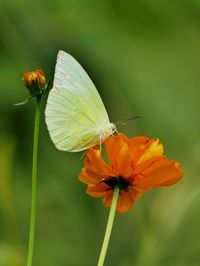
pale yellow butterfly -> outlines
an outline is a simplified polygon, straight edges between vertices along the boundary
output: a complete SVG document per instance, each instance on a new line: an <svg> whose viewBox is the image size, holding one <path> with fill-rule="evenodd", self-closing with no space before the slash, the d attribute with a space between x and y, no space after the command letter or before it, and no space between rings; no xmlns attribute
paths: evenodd
<svg viewBox="0 0 200 266"><path fill-rule="evenodd" d="M53 87L50 92L48 98L45 113L45 117L50 136L57 149L72 152L76 152L81 151L102 143L106 137L113 134L116 130L116 126L112 123L110 123L105 107L93 83L87 74L78 62L69 54L63 51L58 51Z"/></svg>

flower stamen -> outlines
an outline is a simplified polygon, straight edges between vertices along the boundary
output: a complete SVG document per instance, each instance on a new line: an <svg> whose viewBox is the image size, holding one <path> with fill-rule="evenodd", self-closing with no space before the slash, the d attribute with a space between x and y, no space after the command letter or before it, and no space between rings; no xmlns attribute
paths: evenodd
<svg viewBox="0 0 200 266"><path fill-rule="evenodd" d="M119 189L121 191L127 191L129 190L129 186L133 186L132 185L129 181L129 180L126 179L120 176L118 177L110 177L107 179L103 181L101 182L103 182L109 186L110 188L106 190L113 190L117 185Z"/></svg>

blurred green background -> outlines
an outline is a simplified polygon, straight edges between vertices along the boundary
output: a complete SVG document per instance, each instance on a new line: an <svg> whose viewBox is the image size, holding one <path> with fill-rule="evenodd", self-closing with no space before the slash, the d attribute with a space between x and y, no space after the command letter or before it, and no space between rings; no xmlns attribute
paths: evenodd
<svg viewBox="0 0 200 266"><path fill-rule="evenodd" d="M199 106L200 98L200 0L179 0L175 1L143 0L130 1L108 0L67 0L50 1L0 0L0 50L1 62L0 85L1 89L0 106L1 121L0 126L0 266L26 266L30 210L32 147L34 108L35 104L34 100L25 106L17 107L12 105L27 98L28 94L22 83L22 72L43 68L48 80L53 77L56 56L59 48L69 52L82 64L96 85L102 97L112 122L123 120L137 114L142 114L143 118L119 126L119 131L123 131L129 136L144 135L155 138L159 137L164 145L167 156L181 162L185 173L183 181L174 186L150 191L142 197L127 214L117 214L105 265L128 266L200 266L200 214L199 210L200 198L199 176L200 140ZM101 204L101 199L93 199L85 194L86 186L78 181L77 177L82 166L81 153L71 154L56 150L50 140L42 113L39 152L39 165L37 207L37 222L33 266L91 266L96 265L101 246L109 210ZM43 111L47 99L43 99Z"/></svg>

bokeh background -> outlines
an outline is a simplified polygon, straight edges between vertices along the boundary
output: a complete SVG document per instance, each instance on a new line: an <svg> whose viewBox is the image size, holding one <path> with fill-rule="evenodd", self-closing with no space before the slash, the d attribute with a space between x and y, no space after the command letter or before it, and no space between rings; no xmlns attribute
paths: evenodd
<svg viewBox="0 0 200 266"><path fill-rule="evenodd" d="M200 132L199 113L200 91L200 2L196 0L179 0L175 1L143 0L130 1L108 0L67 0L49 1L1 0L0 7L0 88L1 92L0 103L0 266L26 266L29 224L31 189L32 139L35 100L24 106L17 107L12 104L22 101L29 96L22 83L22 72L42 68L48 80L53 78L56 56L59 48L69 52L82 64L94 82L104 102L112 122L116 122L141 113L144 118L128 122L118 127L119 131L123 131L129 136L144 135L155 138L159 137L164 145L167 156L181 162L185 174L183 180L175 186L148 191L127 214L117 214L105 265L128 266L200 266L200 188L199 184ZM109 210L101 204L101 199L93 199L85 194L85 185L78 181L77 177L82 166L81 153L73 154L58 151L54 147L49 137L44 120L44 112L42 111L39 151L39 163L36 234L33 265L42 266L91 266L96 265L102 242ZM43 110L45 109L46 95L43 100Z"/></svg>

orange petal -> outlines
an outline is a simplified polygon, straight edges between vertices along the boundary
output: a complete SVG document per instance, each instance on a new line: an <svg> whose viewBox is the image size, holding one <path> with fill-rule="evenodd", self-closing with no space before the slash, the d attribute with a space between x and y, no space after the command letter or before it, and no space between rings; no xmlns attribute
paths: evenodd
<svg viewBox="0 0 200 266"><path fill-rule="evenodd" d="M123 213L121 212L125 212L129 210L132 206L134 201L133 199L129 193L130 192L121 191L119 196L116 209L118 210L116 211Z"/></svg>
<svg viewBox="0 0 200 266"><path fill-rule="evenodd" d="M141 137L135 137L131 139L130 140L129 144L133 157L134 163L137 163L141 156L146 146L150 141L151 140L147 137L139 136Z"/></svg>
<svg viewBox="0 0 200 266"><path fill-rule="evenodd" d="M183 175L183 171L180 170L179 167L181 164L177 162L175 162L175 165L174 163L177 173L178 171L179 175L177 174L176 180L175 178L172 180L170 180L162 184L162 186L168 186L172 185L176 183L180 180Z"/></svg>
<svg viewBox="0 0 200 266"><path fill-rule="evenodd" d="M102 183L98 185L90 184L89 184L87 188L86 193L93 197L104 197L108 195L110 193L109 186L105 185L107 184Z"/></svg>
<svg viewBox="0 0 200 266"><path fill-rule="evenodd" d="M140 165L136 168L136 171L141 174L135 177L135 184L133 184L137 187L145 190L159 186L164 186L171 185L179 181L182 177L183 173L178 167L176 162L168 160L165 156L160 156L146 162Z"/></svg>
<svg viewBox="0 0 200 266"><path fill-rule="evenodd" d="M113 194L113 190L111 190L109 194L103 199L103 204L108 207L111 206L112 202Z"/></svg>
<svg viewBox="0 0 200 266"><path fill-rule="evenodd" d="M139 137L135 137L131 139L130 140L130 145L132 150L136 149L136 148L145 146L150 140L148 137L140 136Z"/></svg>
<svg viewBox="0 0 200 266"><path fill-rule="evenodd" d="M139 199L144 193L145 191L136 187L130 187L128 192L129 192L130 195L134 201Z"/></svg>
<svg viewBox="0 0 200 266"><path fill-rule="evenodd" d="M146 137L137 137L130 140L130 148L132 152L133 156L133 159L135 164L144 162L145 161L149 160L157 156L159 156L163 154L163 147L161 143L160 144L159 139L153 140L152 138L152 140Z"/></svg>
<svg viewBox="0 0 200 266"><path fill-rule="evenodd" d="M113 176L113 174L111 168L107 166L107 165L103 159L102 156L101 151L100 149L95 147L96 148L90 148L87 152L86 156L87 156L85 160L84 159L84 164L86 168L93 170L93 172L95 172L105 177L112 176Z"/></svg>
<svg viewBox="0 0 200 266"><path fill-rule="evenodd" d="M130 194L128 193L130 192L121 191L119 195L116 209L119 212L125 212L127 211L132 207L134 200ZM113 190L112 193L111 193L104 198L103 202L105 206L111 206L112 202L113 194Z"/></svg>
<svg viewBox="0 0 200 266"><path fill-rule="evenodd" d="M162 155L164 151L163 146L160 142L159 139L155 139L157 140L151 140L146 146L141 157L140 158L138 162L138 164L146 161L158 156L161 156Z"/></svg>
<svg viewBox="0 0 200 266"><path fill-rule="evenodd" d="M84 183L87 184L97 184L102 180L102 176L100 175L88 168L83 168L81 171L81 172L79 176L79 180Z"/></svg>
<svg viewBox="0 0 200 266"><path fill-rule="evenodd" d="M132 157L127 140L130 140L123 134L118 134L117 136L113 136L109 137L105 140L105 145L108 156L108 157L113 168L117 173L120 176L126 177L130 177L133 171L132 162Z"/></svg>

